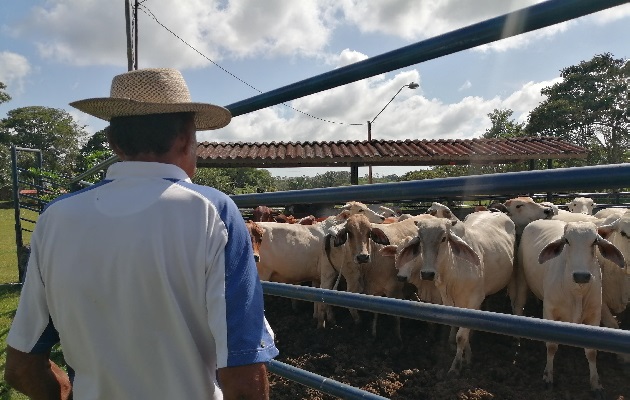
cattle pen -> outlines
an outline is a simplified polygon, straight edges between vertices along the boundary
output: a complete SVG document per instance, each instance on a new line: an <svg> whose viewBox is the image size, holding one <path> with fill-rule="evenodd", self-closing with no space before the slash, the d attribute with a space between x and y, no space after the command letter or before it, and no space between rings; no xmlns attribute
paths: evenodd
<svg viewBox="0 0 630 400"><path fill-rule="evenodd" d="M556 192L566 190L603 190L630 186L630 164L613 165L473 176L420 181L241 195L232 196L239 207L255 207L261 204L272 205L329 203L332 197L339 202L360 199L367 201L395 201L437 197L457 199L469 196L486 196L500 193L504 195L540 192ZM628 1L550 1L498 17L387 53L226 106L236 116L399 68L426 61L514 35L538 29L622 4ZM630 354L630 332L520 317L438 306L411 304L402 300L382 299L359 294L343 293L264 282L264 290L266 294L326 303L376 312L445 323L456 321L461 326L541 340L549 340L574 346L586 346L601 350ZM270 371L326 393L349 399L375 399L383 397L274 361L269 366ZM509 20L521 21L519 29L507 34L504 28Z"/></svg>
<svg viewBox="0 0 630 400"><path fill-rule="evenodd" d="M329 204L332 198L338 203L360 199L366 202L416 201L439 198L456 200L537 193L552 193L578 191L616 190L630 187L630 163L585 167L565 168L400 182L290 191L235 195L231 197L240 208L252 208L262 204L270 206L284 206L288 204ZM377 75L420 63L527 32L547 27L630 2L630 0L550 0L545 2L497 17L341 68L225 106L234 117ZM587 347L608 352L630 354L630 332L626 331L473 310L279 283L263 282L264 293L268 295L315 302L448 325L455 325L483 331L543 341L551 341L577 347ZM267 364L270 372L327 394L346 399L384 399L384 397L275 360ZM79 183L84 178L102 170L117 160L113 158L74 178L71 183ZM507 25L514 26L514 30L506 31ZM520 21L510 25L508 21Z"/></svg>

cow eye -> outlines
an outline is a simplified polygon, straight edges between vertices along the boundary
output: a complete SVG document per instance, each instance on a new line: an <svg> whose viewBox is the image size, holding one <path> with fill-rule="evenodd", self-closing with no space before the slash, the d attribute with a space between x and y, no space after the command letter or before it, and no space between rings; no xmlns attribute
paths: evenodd
<svg viewBox="0 0 630 400"><path fill-rule="evenodd" d="M515 208L520 208L524 205L521 204L519 204L515 206L517 207Z"/></svg>
<svg viewBox="0 0 630 400"><path fill-rule="evenodd" d="M629 236L625 231L621 231L620 233L622 237L629 238Z"/></svg>
<svg viewBox="0 0 630 400"><path fill-rule="evenodd" d="M446 241L446 237L442 237L441 242L445 242Z"/></svg>

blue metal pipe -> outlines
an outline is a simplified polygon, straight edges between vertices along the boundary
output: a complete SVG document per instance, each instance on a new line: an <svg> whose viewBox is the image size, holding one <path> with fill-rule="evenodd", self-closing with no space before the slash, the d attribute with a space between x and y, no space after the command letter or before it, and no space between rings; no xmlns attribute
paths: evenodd
<svg viewBox="0 0 630 400"><path fill-rule="evenodd" d="M234 103L225 106L235 116L241 115L343 85L377 75L499 40L573 19L629 2L630 0L550 0L469 26L392 51L322 74Z"/></svg>
<svg viewBox="0 0 630 400"><path fill-rule="evenodd" d="M358 185L339 187L237 195L230 196L239 207L255 207L259 205L283 205L309 203L313 204L330 203L341 203L354 200L367 201L407 200L428 199L442 197L456 198L464 196L493 195L500 193L505 195L529 193L533 191L542 192L552 192L578 190L591 190L630 187L630 164L614 164L588 167L562 168L554 169L445 178L367 185Z"/></svg>
<svg viewBox="0 0 630 400"><path fill-rule="evenodd" d="M385 314L466 328L542 341L547 341L579 347L591 348L609 352L630 354L630 332L628 331L553 321L528 317L520 317L514 315L467 309L367 295L270 282L262 282L264 294L297 299Z"/></svg>
<svg viewBox="0 0 630 400"><path fill-rule="evenodd" d="M275 360L272 360L267 363L268 371L283 377L328 394L336 396L343 399L360 400L366 399L381 400L387 400L387 398L368 392L350 386L321 376L292 366Z"/></svg>

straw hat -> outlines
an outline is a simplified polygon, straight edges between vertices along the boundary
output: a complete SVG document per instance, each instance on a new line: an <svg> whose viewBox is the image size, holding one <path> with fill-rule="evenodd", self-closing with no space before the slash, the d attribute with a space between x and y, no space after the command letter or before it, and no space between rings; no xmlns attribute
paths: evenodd
<svg viewBox="0 0 630 400"><path fill-rule="evenodd" d="M184 112L194 112L196 130L209 130L221 128L227 125L231 119L230 111L223 107L212 104L191 102L189 90L181 74L178 70L166 68L152 68L132 71L115 76L112 81L110 97L102 98L93 98L72 102L70 105L86 113L101 119L108 121L113 117Z"/></svg>

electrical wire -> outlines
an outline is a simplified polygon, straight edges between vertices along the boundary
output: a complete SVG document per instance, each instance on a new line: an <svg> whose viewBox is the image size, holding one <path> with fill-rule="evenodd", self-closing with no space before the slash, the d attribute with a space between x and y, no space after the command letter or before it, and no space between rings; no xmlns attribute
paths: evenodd
<svg viewBox="0 0 630 400"><path fill-rule="evenodd" d="M151 18L159 25L187 46L217 67L237 80L254 90L262 94L263 92L226 69L211 59L186 41L157 19L155 15L149 8L142 4L145 0L138 3L140 9ZM329 120L319 117L313 115L295 108L286 103L280 103L283 105L297 112L314 119L329 123L341 125L358 126L367 125L364 123L347 123Z"/></svg>

